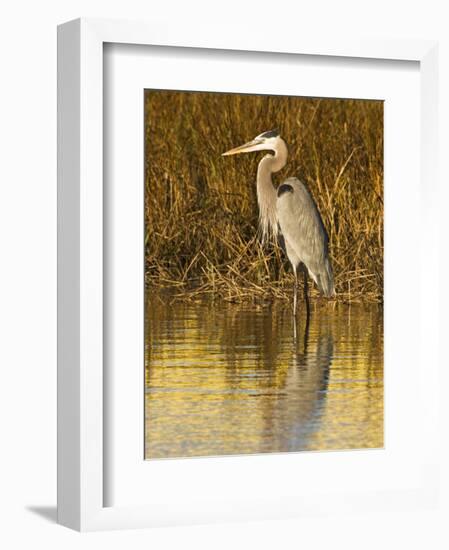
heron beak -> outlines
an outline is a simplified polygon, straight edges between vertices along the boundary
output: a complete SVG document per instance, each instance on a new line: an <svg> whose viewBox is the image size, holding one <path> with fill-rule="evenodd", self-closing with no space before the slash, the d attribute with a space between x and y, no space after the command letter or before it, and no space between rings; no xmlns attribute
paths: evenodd
<svg viewBox="0 0 449 550"><path fill-rule="evenodd" d="M242 145L227 151L221 155L224 156L228 156L237 154L242 153L255 151L259 150L258 146L264 143L260 140L255 139Z"/></svg>

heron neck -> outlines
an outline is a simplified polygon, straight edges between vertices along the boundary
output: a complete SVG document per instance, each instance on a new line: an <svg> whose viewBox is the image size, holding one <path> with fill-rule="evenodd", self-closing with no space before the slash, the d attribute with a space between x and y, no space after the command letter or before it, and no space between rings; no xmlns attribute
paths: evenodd
<svg viewBox="0 0 449 550"><path fill-rule="evenodd" d="M270 236L277 237L278 233L278 223L276 206L277 194L276 189L273 184L271 174L282 168L285 164L285 159L281 159L275 155L266 155L259 163L257 177L257 195L259 210L259 223L262 233L262 242L265 242Z"/></svg>
<svg viewBox="0 0 449 550"><path fill-rule="evenodd" d="M265 155L261 160L259 164L258 171L268 172L271 176L271 174L279 171L286 165L287 161L288 152L287 147L285 143L282 139L279 139L277 145L276 143L276 148L273 152L274 154Z"/></svg>

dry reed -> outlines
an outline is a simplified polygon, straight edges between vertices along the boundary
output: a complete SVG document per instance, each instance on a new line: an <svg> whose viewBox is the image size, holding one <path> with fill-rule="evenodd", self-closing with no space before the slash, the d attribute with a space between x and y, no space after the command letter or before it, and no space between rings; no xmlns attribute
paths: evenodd
<svg viewBox="0 0 449 550"><path fill-rule="evenodd" d="M288 261L274 243L262 247L258 234L258 217L255 182L258 161L263 153L224 158L220 154L264 131L278 127L289 148L288 165L273 178L276 185L288 176L298 176L308 187L316 201L329 235L338 299L382 301L383 291L383 103L378 101L329 99L163 91L145 92L145 253L146 283L148 287L171 287L178 298L192 298L206 292L230 301L279 299L290 299L293 279Z"/></svg>

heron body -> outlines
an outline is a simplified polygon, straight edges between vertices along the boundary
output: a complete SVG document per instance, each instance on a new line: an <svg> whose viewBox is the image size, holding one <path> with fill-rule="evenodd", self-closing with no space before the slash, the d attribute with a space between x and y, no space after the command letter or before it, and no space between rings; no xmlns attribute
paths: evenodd
<svg viewBox="0 0 449 550"><path fill-rule="evenodd" d="M328 251L328 237L317 208L309 192L303 183L296 178L290 178L278 187L277 198L277 211L280 228L285 240L287 255L293 267L297 269L301 263L305 265L310 276L314 281L322 294L328 297L333 296L334 292L333 274Z"/></svg>
<svg viewBox="0 0 449 550"><path fill-rule="evenodd" d="M270 131L261 134L248 143L230 150L222 155L228 155L263 150L268 150L273 153L265 155L259 162L257 176L257 194L259 209L259 218L263 241L270 236L277 237L281 234L284 240L286 253L291 264L295 277L293 311L296 315L297 295L297 273L302 264L304 273L304 292L308 314L309 310L307 286L307 273L325 297L331 297L335 295L333 275L328 246L328 237L316 204L306 186L298 178L288 178L276 189L272 181L272 174L282 169L286 165L288 153L286 144L277 131Z"/></svg>

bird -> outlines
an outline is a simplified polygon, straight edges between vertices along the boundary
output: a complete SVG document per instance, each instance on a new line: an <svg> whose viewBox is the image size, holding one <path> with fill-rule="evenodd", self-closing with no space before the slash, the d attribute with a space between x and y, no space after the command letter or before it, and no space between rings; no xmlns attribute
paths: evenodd
<svg viewBox="0 0 449 550"><path fill-rule="evenodd" d="M311 314L308 293L308 274L315 283L322 294L328 298L335 297L335 290L333 272L329 251L329 238L315 201L304 183L295 177L289 177L275 188L271 176L287 165L288 149L278 130L271 130L259 134L249 142L224 152L222 156L261 151L270 151L258 163L256 188L259 211L259 222L263 242L272 237L283 242L285 250L294 274L293 316L297 314L298 269L302 269L304 277L304 297L306 305L307 317Z"/></svg>

